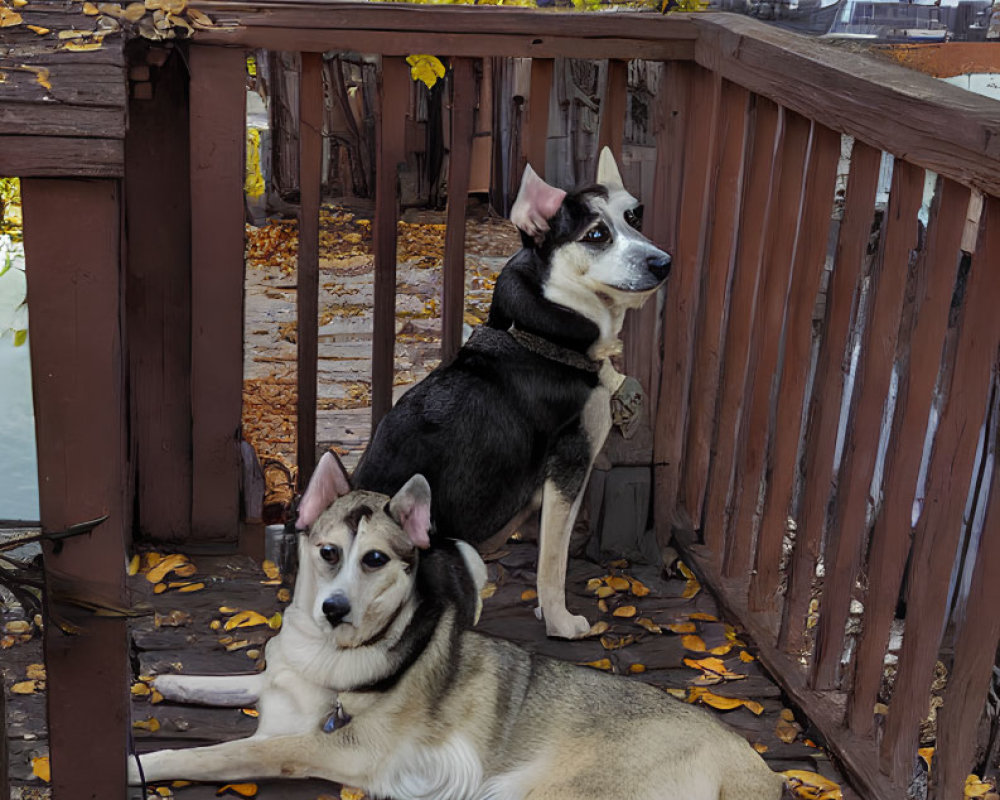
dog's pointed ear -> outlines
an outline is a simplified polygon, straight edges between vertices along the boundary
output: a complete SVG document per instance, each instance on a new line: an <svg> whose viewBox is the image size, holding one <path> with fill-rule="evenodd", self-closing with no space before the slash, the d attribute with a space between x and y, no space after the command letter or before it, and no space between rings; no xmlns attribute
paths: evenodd
<svg viewBox="0 0 1000 800"><path fill-rule="evenodd" d="M331 452L327 452L320 459L299 504L296 528L303 530L311 526L318 518L337 498L350 492L350 485L344 468L338 457Z"/></svg>
<svg viewBox="0 0 1000 800"><path fill-rule="evenodd" d="M431 508L431 491L428 481L421 475L415 473L391 499L389 505L390 516L401 526L416 547L424 549L430 546Z"/></svg>
<svg viewBox="0 0 1000 800"><path fill-rule="evenodd" d="M548 184L534 172L530 165L526 165L518 194L511 210L510 219L516 227L526 235L538 241L549 228L548 222L558 211L566 195L565 191L554 187Z"/></svg>
<svg viewBox="0 0 1000 800"><path fill-rule="evenodd" d="M599 157L597 173L597 183L605 186L625 188L615 159L609 147L605 146L601 151Z"/></svg>

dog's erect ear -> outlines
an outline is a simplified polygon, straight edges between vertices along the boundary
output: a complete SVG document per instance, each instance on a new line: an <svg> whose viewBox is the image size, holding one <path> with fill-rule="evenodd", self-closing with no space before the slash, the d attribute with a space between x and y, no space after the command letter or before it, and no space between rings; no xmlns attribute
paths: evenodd
<svg viewBox="0 0 1000 800"><path fill-rule="evenodd" d="M605 186L625 188L615 159L609 147L605 146L600 152L597 173L597 183Z"/></svg>
<svg viewBox="0 0 1000 800"><path fill-rule="evenodd" d="M305 529L312 525L325 510L338 498L350 492L350 487L346 473L339 459L331 452L327 452L321 458L300 501L296 525L297 529Z"/></svg>
<svg viewBox="0 0 1000 800"><path fill-rule="evenodd" d="M431 490L427 481L421 474L414 474L391 499L389 505L389 512L392 517L403 529L416 547L424 549L430 546L429 536L431 521Z"/></svg>
<svg viewBox="0 0 1000 800"><path fill-rule="evenodd" d="M521 232L538 241L549 228L548 222L558 211L566 195L565 191L551 186L536 174L529 164L525 169L519 191L511 211L510 219Z"/></svg>

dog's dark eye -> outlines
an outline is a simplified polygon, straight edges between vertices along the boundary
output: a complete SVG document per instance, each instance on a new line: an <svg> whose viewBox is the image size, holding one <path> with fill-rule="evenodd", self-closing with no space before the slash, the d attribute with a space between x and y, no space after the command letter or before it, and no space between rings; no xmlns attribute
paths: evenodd
<svg viewBox="0 0 1000 800"><path fill-rule="evenodd" d="M341 552L339 547L332 545L323 545L319 551L321 558L333 565L339 564L341 557Z"/></svg>
<svg viewBox="0 0 1000 800"><path fill-rule="evenodd" d="M386 565L390 560L389 556L380 551L373 550L364 554L361 561L364 566L370 569L378 569Z"/></svg>
<svg viewBox="0 0 1000 800"><path fill-rule="evenodd" d="M641 231L643 219L643 206L639 205L633 209L626 210L624 216L625 222L635 229Z"/></svg>
<svg viewBox="0 0 1000 800"><path fill-rule="evenodd" d="M611 242L611 232L605 223L602 222L589 230L584 234L583 241L594 244L605 244Z"/></svg>

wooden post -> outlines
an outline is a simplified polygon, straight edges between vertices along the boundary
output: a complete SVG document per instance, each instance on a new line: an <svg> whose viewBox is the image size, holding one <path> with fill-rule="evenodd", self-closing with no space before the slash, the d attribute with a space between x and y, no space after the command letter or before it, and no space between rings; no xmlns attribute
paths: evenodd
<svg viewBox="0 0 1000 800"><path fill-rule="evenodd" d="M467 58L455 58L453 62L453 90L451 114L451 145L448 169L447 222L443 269L442 312L442 363L450 362L460 347L464 314L465 282L465 215L470 177L475 105L475 85L474 60Z"/></svg>
<svg viewBox="0 0 1000 800"><path fill-rule="evenodd" d="M145 538L181 542L190 536L192 479L191 394L191 216L189 161L188 76L184 60L176 53L159 69L152 99L130 99L129 126L125 142L126 174L124 186L127 253L125 323L127 328L131 433L136 485L136 530Z"/></svg>
<svg viewBox="0 0 1000 800"><path fill-rule="evenodd" d="M29 303L31 307L31 356L38 459L40 512L43 531L56 532L81 522L109 515L92 533L65 541L60 548L45 546L45 566L50 608L81 628L79 635L66 636L51 621L45 631L45 658L48 675L47 700L54 799L86 798L125 800L128 718L128 647L124 620L94 616L61 602L58 595L67 593L116 606L126 604L125 565L132 504L127 489L125 358L122 351L122 283L120 186L117 180L27 179L22 184ZM80 735L82 721L94 735Z"/></svg>
<svg viewBox="0 0 1000 800"><path fill-rule="evenodd" d="M628 62L611 58L608 62L607 82L604 100L602 104L599 133L599 149L608 146L617 160L622 158L627 98L627 74Z"/></svg>
<svg viewBox="0 0 1000 800"><path fill-rule="evenodd" d="M245 53L239 49L192 45L189 52L190 84L192 241L191 289L192 321L191 383L192 389L192 539L236 542L239 530L240 432L242 407L244 242Z"/></svg>
<svg viewBox="0 0 1000 800"><path fill-rule="evenodd" d="M298 383L297 406L297 458L299 491L304 491L315 466L316 448L319 271L318 266L319 236L319 215L322 161L323 91L323 58L321 53L302 53L299 94L299 163L300 177L299 246L297 272L297 363Z"/></svg>
<svg viewBox="0 0 1000 800"><path fill-rule="evenodd" d="M374 287L372 369L372 434L381 419L391 408L394 367L396 272L396 232L398 205L398 166L404 157L405 116L407 112L410 80L409 68L403 58L385 56L382 60L378 83L379 100L376 121L376 188L373 242L375 268Z"/></svg>
<svg viewBox="0 0 1000 800"><path fill-rule="evenodd" d="M541 178L545 179L550 100L554 63L554 59L533 58L531 62L530 83L530 93L527 117L527 132L524 138L527 161Z"/></svg>

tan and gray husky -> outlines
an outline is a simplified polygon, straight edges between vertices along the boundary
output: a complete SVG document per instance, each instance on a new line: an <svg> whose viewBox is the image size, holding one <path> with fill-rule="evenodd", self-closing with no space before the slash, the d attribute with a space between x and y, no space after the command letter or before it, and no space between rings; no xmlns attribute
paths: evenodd
<svg viewBox="0 0 1000 800"><path fill-rule="evenodd" d="M779 800L784 783L745 741L706 713L674 699L652 686L532 654L519 647L471 631L487 571L472 546L441 539L427 549L431 489L422 476L414 476L394 497L359 490L337 497L348 485L334 458L324 455L304 499L329 505L300 540L300 574L281 632L267 644L265 672L250 676L159 676L154 684L168 699L223 705L259 704L259 728L252 737L212 746L156 752L140 757L145 781L170 779L219 780L314 777L361 787L372 796L397 800L581 800L613 797L634 800ZM141 781L135 760L129 763L130 783Z"/></svg>

